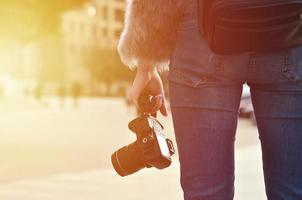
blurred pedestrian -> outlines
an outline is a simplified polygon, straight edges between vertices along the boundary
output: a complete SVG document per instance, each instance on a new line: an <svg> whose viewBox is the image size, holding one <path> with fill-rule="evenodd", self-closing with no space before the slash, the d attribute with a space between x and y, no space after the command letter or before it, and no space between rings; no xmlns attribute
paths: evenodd
<svg viewBox="0 0 302 200"><path fill-rule="evenodd" d="M64 85L65 84L60 84L58 88L58 96L60 100L60 106L62 110L64 108L65 100L66 93L66 89Z"/></svg>
<svg viewBox="0 0 302 200"><path fill-rule="evenodd" d="M134 107L136 116L140 116L141 113L140 112L139 108L136 106L135 105L132 100L131 98L131 94L130 91L131 93L131 88L127 88L126 90L125 101L127 108L130 108Z"/></svg>
<svg viewBox="0 0 302 200"><path fill-rule="evenodd" d="M0 83L0 99L3 99L5 95L5 88L4 84Z"/></svg>
<svg viewBox="0 0 302 200"><path fill-rule="evenodd" d="M39 83L35 88L35 93L34 91L35 97L37 102L41 102L41 101L43 94L43 84Z"/></svg>
<svg viewBox="0 0 302 200"><path fill-rule="evenodd" d="M80 83L76 82L74 84L73 82L72 89L72 95L74 103L74 108L77 109L79 105L79 100L81 96L81 91L82 89Z"/></svg>
<svg viewBox="0 0 302 200"><path fill-rule="evenodd" d="M27 85L24 89L24 96L26 97L30 97L31 93L30 87L28 86Z"/></svg>

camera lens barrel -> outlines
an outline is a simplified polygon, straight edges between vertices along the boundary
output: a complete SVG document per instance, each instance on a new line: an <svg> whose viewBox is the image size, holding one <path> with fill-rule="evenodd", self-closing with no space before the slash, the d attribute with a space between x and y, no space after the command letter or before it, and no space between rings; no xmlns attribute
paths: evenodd
<svg viewBox="0 0 302 200"><path fill-rule="evenodd" d="M136 146L136 142L135 142L131 144L123 147L112 154L111 158L112 164L117 173L122 177L130 175L140 170L141 169L146 167L146 164L141 160L143 157L141 154L140 150Z"/></svg>

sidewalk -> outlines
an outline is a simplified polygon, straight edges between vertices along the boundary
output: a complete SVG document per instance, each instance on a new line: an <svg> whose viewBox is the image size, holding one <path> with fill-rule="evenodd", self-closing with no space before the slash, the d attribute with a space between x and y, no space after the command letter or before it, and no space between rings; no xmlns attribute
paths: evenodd
<svg viewBox="0 0 302 200"><path fill-rule="evenodd" d="M123 99L104 98L100 99L92 98L81 99L80 108L74 109L71 102L67 102L66 107L60 108L58 99L45 99L46 104L39 105L28 102L12 103L12 105L0 104L0 155L1 159L0 170L0 200L114 200L118 199L139 200L182 200L182 193L179 182L179 175L177 163L177 154L174 158L174 163L172 167L162 171L151 169L146 169L141 172L126 178L119 177L112 169L110 161L111 154L119 148L134 141L136 136L127 129L128 122L134 118L133 110L126 107ZM236 139L236 176L236 200L265 200L261 167L258 135L256 127L252 125L250 121L240 119ZM160 117L160 121L164 124L166 134L175 142L171 113L168 118Z"/></svg>
<svg viewBox="0 0 302 200"><path fill-rule="evenodd" d="M160 171L152 169L146 169L134 175L124 178L117 176L114 171L110 170L91 171L85 173L56 175L43 178L24 180L0 185L0 199L3 200L121 200L179 200L183 199L181 189L179 185L179 176L178 167L175 161L173 166L166 170ZM262 179L260 147L253 145L236 151L236 196L235 200L265 200L263 178Z"/></svg>

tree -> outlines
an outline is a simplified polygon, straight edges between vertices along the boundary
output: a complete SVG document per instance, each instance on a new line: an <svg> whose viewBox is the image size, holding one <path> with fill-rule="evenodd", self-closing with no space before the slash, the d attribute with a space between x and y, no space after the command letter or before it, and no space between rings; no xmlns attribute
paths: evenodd
<svg viewBox="0 0 302 200"><path fill-rule="evenodd" d="M127 67L122 64L116 50L104 49L96 47L91 49L84 55L82 59L83 65L87 67L90 73L92 81L95 82L101 82L106 83L107 87L110 88L111 84L117 81L131 81L133 78L133 74Z"/></svg>
<svg viewBox="0 0 302 200"><path fill-rule="evenodd" d="M62 13L66 10L74 7L81 6L85 0L62 0L64 1L56 0L0 0L0 33L2 40L8 40L17 41L25 43L29 41L34 40L42 36L49 34L57 33L59 31L60 23L60 17Z"/></svg>

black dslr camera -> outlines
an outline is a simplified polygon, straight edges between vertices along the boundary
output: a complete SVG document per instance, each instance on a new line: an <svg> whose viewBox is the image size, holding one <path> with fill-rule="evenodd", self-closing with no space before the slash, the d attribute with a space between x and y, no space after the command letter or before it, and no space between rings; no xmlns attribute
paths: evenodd
<svg viewBox="0 0 302 200"><path fill-rule="evenodd" d="M117 173L121 176L125 176L130 175L146 167L149 168L154 167L158 169L163 169L170 166L172 161L171 157L175 152L174 147L172 141L167 138L163 133L163 127L159 121L154 117L149 114L144 113L141 117L136 118L129 123L129 129L136 134L137 140L131 144L123 147L112 154L111 158L112 164Z"/></svg>

